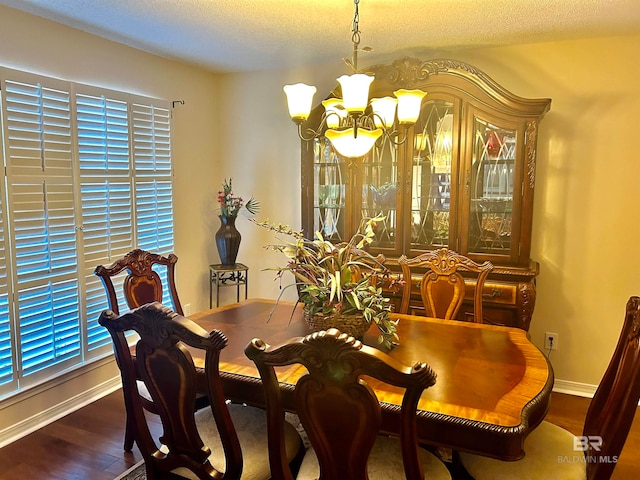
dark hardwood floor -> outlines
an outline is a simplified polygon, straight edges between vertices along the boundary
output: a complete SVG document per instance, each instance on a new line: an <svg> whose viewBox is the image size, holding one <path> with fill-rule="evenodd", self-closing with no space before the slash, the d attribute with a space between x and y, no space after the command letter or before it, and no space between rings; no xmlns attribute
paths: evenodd
<svg viewBox="0 0 640 480"><path fill-rule="evenodd" d="M117 391L15 442L0 449L0 480L42 479L61 480L111 480L141 459L140 452L134 447L133 453L126 453L122 450L124 426L124 406L121 391ZM590 399L553 393L548 419L579 436ZM640 478L640 415L636 415L633 426L613 476L613 480L626 480L632 478ZM154 434L159 434L161 429L159 423L155 422L157 430Z"/></svg>
<svg viewBox="0 0 640 480"><path fill-rule="evenodd" d="M143 458L135 446L132 453L123 452L124 416L124 404L122 392L118 390L89 405L78 410L39 430L0 449L0 480L34 479L71 480L111 480ZM161 431L160 424L155 422L158 428L157 434Z"/></svg>

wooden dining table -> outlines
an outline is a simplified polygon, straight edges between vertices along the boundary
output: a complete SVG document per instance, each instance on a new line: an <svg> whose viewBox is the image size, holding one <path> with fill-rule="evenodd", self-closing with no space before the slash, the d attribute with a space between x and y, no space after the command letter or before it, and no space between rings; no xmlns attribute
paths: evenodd
<svg viewBox="0 0 640 480"><path fill-rule="evenodd" d="M436 385L424 391L419 403L418 422L418 441L430 445L475 453L504 460L517 460L524 455L524 439L543 419L547 411L554 379L552 369L546 357L527 337L526 332L520 329L407 315L393 314L398 323L399 345L389 351L377 342L377 328L373 325L362 339L364 343L381 349L398 361L410 366L418 362L427 362L437 374ZM228 346L221 351L220 368L225 394L231 401L264 406L264 395L258 371L244 353L244 348L254 338L260 338L270 345L277 345L293 337L310 334L299 305L294 309L295 303L261 299L250 299L238 303L200 312L188 317L207 330L219 329L228 337ZM394 387L377 383L371 379L367 379L381 402L383 414L383 431L393 435L399 434L399 415L402 392ZM303 367L295 366L277 369L286 408L293 410L292 393L295 380L305 373Z"/></svg>

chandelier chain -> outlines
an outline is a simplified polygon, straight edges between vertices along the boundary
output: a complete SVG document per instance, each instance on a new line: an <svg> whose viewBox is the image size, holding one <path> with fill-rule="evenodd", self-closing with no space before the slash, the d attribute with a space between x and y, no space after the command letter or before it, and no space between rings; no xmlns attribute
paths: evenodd
<svg viewBox="0 0 640 480"><path fill-rule="evenodd" d="M359 14L358 5L360 0L354 0L355 11L354 16L352 30L352 41L355 45L359 45L360 41L359 18Z"/></svg>
<svg viewBox="0 0 640 480"><path fill-rule="evenodd" d="M360 0L354 0L354 5L355 9L352 30L353 53L352 62L352 67L355 72L357 72L357 62L358 48L360 41L359 18L359 11L358 6Z"/></svg>

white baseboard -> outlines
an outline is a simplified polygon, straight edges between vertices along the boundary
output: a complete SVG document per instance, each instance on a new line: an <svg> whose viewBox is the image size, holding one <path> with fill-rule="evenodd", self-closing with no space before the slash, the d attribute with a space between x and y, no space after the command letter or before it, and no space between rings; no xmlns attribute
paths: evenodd
<svg viewBox="0 0 640 480"><path fill-rule="evenodd" d="M554 383L553 391L559 393L568 394L577 396L586 397L592 398L598 386L599 385L586 384L582 383L556 379Z"/></svg>
<svg viewBox="0 0 640 480"><path fill-rule="evenodd" d="M583 397L593 398L594 395L598 386L599 385L594 385L575 382L559 380L556 379L554 383L553 392L561 393L566 394ZM640 400L637 405L640 407Z"/></svg>
<svg viewBox="0 0 640 480"><path fill-rule="evenodd" d="M97 385L82 393L68 399L56 405L0 431L0 448L17 440L87 405L120 388L121 386L121 378L117 376L101 384Z"/></svg>

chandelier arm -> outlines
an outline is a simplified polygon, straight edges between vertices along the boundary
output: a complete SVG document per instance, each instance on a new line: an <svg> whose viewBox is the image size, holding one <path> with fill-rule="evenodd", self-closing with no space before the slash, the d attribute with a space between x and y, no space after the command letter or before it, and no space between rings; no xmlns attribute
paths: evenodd
<svg viewBox="0 0 640 480"><path fill-rule="evenodd" d="M298 135L301 140L306 141L310 141L320 137L322 134L323 129L327 123L327 118L328 116L325 112L322 116L319 126L315 130L309 126L303 130L302 122L298 124Z"/></svg>
<svg viewBox="0 0 640 480"><path fill-rule="evenodd" d="M383 134L389 141L392 145L397 146L402 145L407 139L409 135L405 134L402 139L397 139L400 132L396 129L391 129L388 127L386 125L383 118L378 114L374 112L368 114L361 117L361 127L367 127L372 129L375 128L379 128L382 130ZM380 125L379 127L375 125L375 117L379 120ZM364 125L366 121L367 125Z"/></svg>
<svg viewBox="0 0 640 480"><path fill-rule="evenodd" d="M405 133L402 139L395 140L393 139L399 137L400 132L396 129L391 129L387 127L382 117L378 114L374 112L371 112L366 115L361 116L359 120L361 128L379 128L382 130L383 134L393 145L398 146L406 142L408 135ZM375 125L375 119L376 117L379 121L380 126Z"/></svg>
<svg viewBox="0 0 640 480"><path fill-rule="evenodd" d="M378 114L374 112L371 112L367 114L360 116L358 120L359 126L361 128L373 129L378 128L382 130L384 136L389 139L390 143L397 146L405 142L406 140L406 134L404 139L398 142L393 139L394 136L397 136L398 132L396 129L390 130L386 125L383 118ZM377 126L375 121L376 117L379 121L379 126Z"/></svg>
<svg viewBox="0 0 640 480"><path fill-rule="evenodd" d="M366 128L371 129L376 128L376 126L373 118L375 114L371 113L361 115L357 118L357 122L361 128Z"/></svg>
<svg viewBox="0 0 640 480"><path fill-rule="evenodd" d="M383 133L388 139L391 144L395 146L399 146L405 143L409 136L405 133L401 139L400 137L400 133L397 129L389 130L386 127L382 126Z"/></svg>
<svg viewBox="0 0 640 480"><path fill-rule="evenodd" d="M403 138L398 140L399 134L398 130L394 130L390 132L385 129L383 131L388 138L391 143L395 146L399 146L405 143L409 135L405 134L404 134ZM395 137L396 139L393 138Z"/></svg>
<svg viewBox="0 0 640 480"><path fill-rule="evenodd" d="M401 139L398 138L400 133L397 129L389 129L386 125L383 118L375 112L371 112L367 114L359 116L354 123L354 136L357 136L357 128L362 128L369 129L380 128L384 137L386 137L391 144L395 146L399 146L405 143L408 137L409 136L405 133ZM380 122L380 127L375 124L375 118L378 118Z"/></svg>
<svg viewBox="0 0 640 480"><path fill-rule="evenodd" d="M371 118L374 119L374 123L376 118L378 119L382 127L386 129L386 123L384 118L380 115L374 111L374 112L371 113Z"/></svg>

